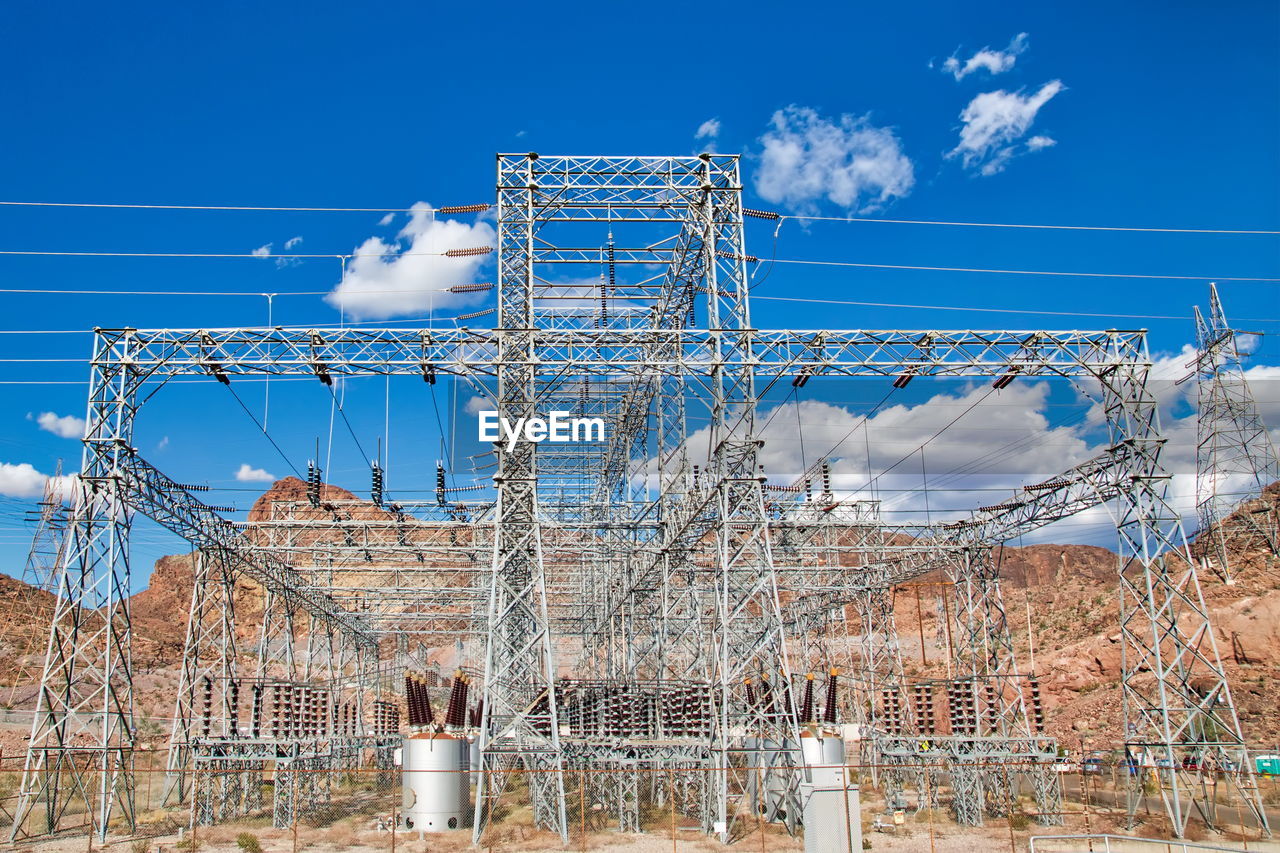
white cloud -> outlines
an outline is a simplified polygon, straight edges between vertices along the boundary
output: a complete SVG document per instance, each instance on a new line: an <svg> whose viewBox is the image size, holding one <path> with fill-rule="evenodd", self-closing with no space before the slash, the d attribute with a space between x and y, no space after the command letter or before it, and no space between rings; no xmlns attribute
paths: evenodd
<svg viewBox="0 0 1280 853"><path fill-rule="evenodd" d="M284 244L284 249L287 251L294 249L295 247L303 242L303 237L299 236L295 236L287 240Z"/></svg>
<svg viewBox="0 0 1280 853"><path fill-rule="evenodd" d="M469 398L465 405L464 410L468 415L475 415L482 411L494 410L497 406L492 399L476 395Z"/></svg>
<svg viewBox="0 0 1280 853"><path fill-rule="evenodd" d="M963 122L958 146L948 153L948 157L961 156L964 168L977 169L984 175L991 175L1001 171L1017 151L1014 144L1027 133L1040 109L1050 100L1065 88L1059 79L1045 84L1033 94L1000 90L979 94L963 110L960 117ZM1034 147L1028 144L1029 151L1047 147L1043 142L1049 137L1036 137L1043 141Z"/></svg>
<svg viewBox="0 0 1280 853"><path fill-rule="evenodd" d="M28 463L0 463L0 495L19 498L36 498L43 497L45 485L52 478L40 472ZM56 478L54 482L57 497L61 500L67 500L72 485L76 479L74 475L67 475Z"/></svg>
<svg viewBox="0 0 1280 853"><path fill-rule="evenodd" d="M449 287L476 282L477 271L491 258L487 255L444 257L445 250L494 246L496 236L493 227L481 220L470 225L454 220L437 220L426 203L420 202L413 207L410 219L391 244L373 236L359 246L347 265L345 277L326 299L331 305L342 308L352 319L382 319L468 304L484 298L484 293L457 294L446 292Z"/></svg>
<svg viewBox="0 0 1280 853"><path fill-rule="evenodd" d="M835 491L845 497L870 498L868 467L876 477L886 509L912 514L922 508L920 446L925 444L924 463L930 483L929 509L936 510L973 509L982 499L965 488L1008 489L1054 476L1097 452L1085 435L1087 425L1055 426L1048 421L1050 383L1021 381L993 394L988 383L967 385L956 391L939 394L917 404L886 407L861 426L862 413L815 399L760 410L756 418L757 434L764 442L759 457L772 484L790 484L814 461L829 454ZM690 435L687 445L692 463L705 465L709 452L710 428L703 428Z"/></svg>
<svg viewBox="0 0 1280 853"><path fill-rule="evenodd" d="M394 221L396 213L389 212L380 219L378 223L379 226L385 226L389 225Z"/></svg>
<svg viewBox="0 0 1280 853"><path fill-rule="evenodd" d="M1042 135L1036 135L1027 140L1027 148L1033 151L1053 146L1057 144L1056 140L1050 137Z"/></svg>
<svg viewBox="0 0 1280 853"><path fill-rule="evenodd" d="M882 408L861 428L862 412L813 399L761 409L756 418L756 430L764 442L759 456L772 485L789 484L811 463L830 453L833 485L840 498L880 499L886 519L911 524L958 518L979 506L999 503L1023 485L1043 481L1099 453L1108 441L1099 417L1067 417L1051 382L1020 379L996 394L985 381L937 395L919 403ZM1196 382L1173 383L1190 371L1186 364L1196 357L1193 346L1155 357L1149 387L1161 405L1162 434L1166 441L1160 460L1172 477L1168 500L1183 515L1188 532L1195 529ZM1088 542L1114 548L1115 534L1106 509L1096 508L1027 536L1026 542ZM1280 366L1258 365L1246 370L1264 421L1272 426L1273 440L1280 442ZM691 433L687 445L691 463L705 466L709 450L709 428ZM1244 478L1227 481L1226 490L1247 488ZM646 469L650 486L656 485L652 459ZM868 487L868 469L877 477L875 494ZM1082 409L1091 403L1086 396L1077 402ZM920 486L928 484L927 502Z"/></svg>
<svg viewBox="0 0 1280 853"><path fill-rule="evenodd" d="M1004 50L998 50L986 47L978 51L962 63L954 54L942 63L942 70L953 75L957 81L979 70L985 70L993 75L1009 71L1014 67L1017 57L1027 50L1028 44L1028 33L1018 33Z"/></svg>
<svg viewBox="0 0 1280 853"><path fill-rule="evenodd" d="M712 118L703 122L698 128L695 134L695 139L707 138L714 140L719 136L721 125L719 118Z"/></svg>
<svg viewBox="0 0 1280 853"><path fill-rule="evenodd" d="M242 463L235 475L236 480L242 482L275 482L276 476L260 468L253 468L247 463Z"/></svg>
<svg viewBox="0 0 1280 853"><path fill-rule="evenodd" d="M914 183L913 162L903 153L900 141L891 129L872 126L867 116L842 115L836 120L828 120L810 108L793 105L774 113L770 127L761 138L764 148L756 175L756 191L765 199L799 212L811 212L822 198L846 209L868 210L909 193Z"/></svg>
<svg viewBox="0 0 1280 853"><path fill-rule="evenodd" d="M74 439L83 438L85 425L84 419L70 415L60 416L53 412L43 412L35 419L41 429L63 438Z"/></svg>
<svg viewBox="0 0 1280 853"><path fill-rule="evenodd" d="M272 251L272 243L268 243L257 248L252 251L251 256L259 258L266 258L271 257Z"/></svg>
<svg viewBox="0 0 1280 853"><path fill-rule="evenodd" d="M157 451L162 451L166 449L170 444L170 440L169 436L165 435L158 443L156 447Z"/></svg>
<svg viewBox="0 0 1280 853"><path fill-rule="evenodd" d="M1196 505L1196 474L1198 385L1193 375L1197 351L1193 344L1185 344L1179 351L1159 353L1154 356L1147 386L1159 406L1161 434L1165 441L1160 454L1160 463L1171 477L1167 500L1181 515L1186 530L1189 534L1197 528ZM1280 397L1275 391L1280 385L1280 365L1255 365L1245 370L1245 376L1253 392L1262 420L1269 428L1273 443L1280 445ZM1250 490L1252 478L1243 472L1227 476L1221 485L1222 491L1244 493ZM1087 422L1094 426L1100 425L1104 417L1100 403L1094 402L1087 415ZM1092 401L1098 400L1099 390L1097 381L1081 382L1081 387Z"/></svg>

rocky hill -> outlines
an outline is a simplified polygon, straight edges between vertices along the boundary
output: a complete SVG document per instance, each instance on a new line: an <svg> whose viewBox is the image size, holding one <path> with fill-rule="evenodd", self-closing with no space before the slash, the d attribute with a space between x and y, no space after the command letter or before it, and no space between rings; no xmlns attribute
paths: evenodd
<svg viewBox="0 0 1280 853"><path fill-rule="evenodd" d="M1036 673L1045 696L1048 730L1066 745L1105 748L1121 738L1123 719L1120 685L1121 654L1116 554L1106 549L1079 545L1039 545L1002 550L1000 569L1003 597L1020 671ZM1280 706L1276 685L1280 683L1280 562L1259 541L1246 548L1229 548L1234 581L1229 585L1210 572L1200 572L1201 590L1215 630L1214 641L1224 664L1245 735L1250 743L1274 748L1280 740ZM898 589L895 612L907 676L945 676L946 632L939 630L942 590L933 578L921 585ZM1280 507L1280 484L1270 486L1263 498L1273 508Z"/></svg>

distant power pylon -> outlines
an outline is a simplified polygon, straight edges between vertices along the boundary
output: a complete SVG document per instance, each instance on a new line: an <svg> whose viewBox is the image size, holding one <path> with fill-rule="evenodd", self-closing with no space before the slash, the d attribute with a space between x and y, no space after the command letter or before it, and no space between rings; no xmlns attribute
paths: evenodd
<svg viewBox="0 0 1280 853"><path fill-rule="evenodd" d="M1207 320L1195 306L1198 354L1195 365L1198 388L1197 449L1196 465L1200 555L1223 580L1232 581L1232 572L1227 553L1228 540L1239 550L1269 549L1272 555L1280 555L1276 506L1257 499L1265 488L1280 479L1276 450L1260 414L1242 365L1238 332L1229 326L1215 284L1210 285L1210 311Z"/></svg>
<svg viewBox="0 0 1280 853"><path fill-rule="evenodd" d="M36 526L22 578L25 583L38 590L51 594L56 593L56 573L66 542L67 508L62 499L62 461L59 459L54 475L47 479L35 518ZM32 657L47 640L47 636L37 631L29 634L15 671L11 674L10 705L14 703L19 690L40 676L42 662L33 664ZM35 594L26 597L14 624L24 630L48 620L48 613L42 611L46 602L42 596Z"/></svg>

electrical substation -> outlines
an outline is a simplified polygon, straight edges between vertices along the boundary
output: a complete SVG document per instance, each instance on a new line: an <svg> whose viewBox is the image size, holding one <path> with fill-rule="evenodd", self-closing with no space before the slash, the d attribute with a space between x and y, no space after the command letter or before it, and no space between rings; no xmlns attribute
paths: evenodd
<svg viewBox="0 0 1280 853"><path fill-rule="evenodd" d="M138 514L183 537L196 554L194 586L165 769L164 804L195 829L265 813L280 828L340 801L344 777L371 776L400 789L384 820L402 833L466 832L475 845L517 807L565 845L586 802L618 833L644 832L656 808L729 846L762 821L822 852L861 850L860 786L867 775L903 808L947 810L961 826L979 826L1019 795L1031 799L1037 823L1060 823L1064 790L1037 674L1014 654L995 553L1004 542L1105 504L1118 532L1125 747L1134 767L1162 768L1154 795L1177 837L1192 819L1215 823L1221 783L1243 807L1245 823L1267 835L1267 818L1199 583L1203 558L1225 569L1225 548L1192 558L1179 515L1171 508L1146 336L1142 330L761 329L751 318L751 256L743 219L776 220L778 213L744 208L738 156L554 156L498 155L496 200L441 213L495 212L496 246L453 246L451 253L497 253L493 306L451 327L100 329L95 333L82 468L69 509L43 518L55 607L12 836L29 842L79 821L99 840L127 833L137 819L129 532ZM173 378L206 382L211 396L248 378L288 377L324 385L370 375L432 385L446 377L491 396L492 410L509 425L562 413L604 425L580 441L544 441L531 429L499 439L476 460L477 486L449 486L441 468L423 500L389 500L375 460L367 499L336 497L316 459L299 494L240 520L148 461L133 440L148 400ZM954 521L886 521L877 502L842 495L824 456L791 482L774 482L762 468L757 405L770 388L820 385L836 376L883 384L885 392L942 376L1002 387L1022 381L1072 382L1090 392L1110 437L1102 453ZM1215 497L1213 472L1250 470L1262 488L1277 477L1216 290L1193 367L1203 400L1200 523L1220 530L1234 508ZM942 577L950 593L948 677L913 678L904 672L890 598L894 587L927 576ZM1255 514L1249 535L1276 547L1275 512ZM250 582L264 591L261 611L237 612L237 588ZM1134 772L1127 807L1133 817L1152 794ZM422 646L456 648L453 666L428 664ZM1210 763L1223 771L1211 791L1199 769Z"/></svg>

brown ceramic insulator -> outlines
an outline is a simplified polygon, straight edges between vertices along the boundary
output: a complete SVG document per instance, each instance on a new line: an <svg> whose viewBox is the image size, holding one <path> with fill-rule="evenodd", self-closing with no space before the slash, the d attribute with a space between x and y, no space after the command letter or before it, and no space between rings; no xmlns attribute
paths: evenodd
<svg viewBox="0 0 1280 853"><path fill-rule="evenodd" d="M836 715L838 670L834 667L830 669L827 684L826 702L824 708L824 722L830 724L835 724L837 721Z"/></svg>
<svg viewBox="0 0 1280 853"><path fill-rule="evenodd" d="M409 675L405 675L404 682L404 692L405 701L408 711L409 726L413 726L417 724L416 702L416 692L413 680Z"/></svg>
<svg viewBox="0 0 1280 853"><path fill-rule="evenodd" d="M804 723L813 721L814 697L814 673L806 673L806 679L805 690L803 696L800 714L800 722Z"/></svg>
<svg viewBox="0 0 1280 853"><path fill-rule="evenodd" d="M766 715L772 715L776 707L771 684L766 675L761 674L760 680L761 690L761 706Z"/></svg>
<svg viewBox="0 0 1280 853"><path fill-rule="evenodd" d="M425 697L425 688L422 683L415 679L413 681L413 695L414 699L413 706L414 720L411 725L420 727L429 724L424 701Z"/></svg>
<svg viewBox="0 0 1280 853"><path fill-rule="evenodd" d="M417 681L417 685L419 700L419 709L420 721L419 725L425 726L430 725L432 719L432 715L429 703L429 691L424 681Z"/></svg>
<svg viewBox="0 0 1280 853"><path fill-rule="evenodd" d="M459 727L464 723L465 699L465 684L460 670L455 673L445 715L445 725L451 727Z"/></svg>

